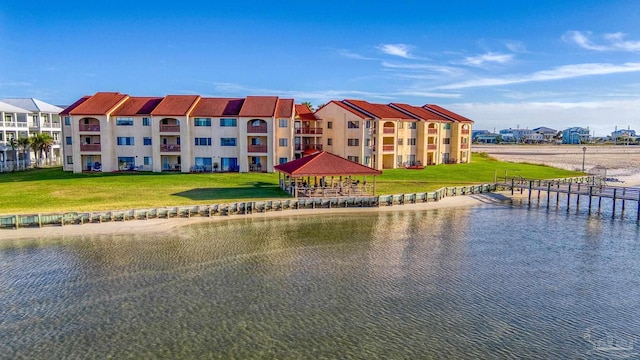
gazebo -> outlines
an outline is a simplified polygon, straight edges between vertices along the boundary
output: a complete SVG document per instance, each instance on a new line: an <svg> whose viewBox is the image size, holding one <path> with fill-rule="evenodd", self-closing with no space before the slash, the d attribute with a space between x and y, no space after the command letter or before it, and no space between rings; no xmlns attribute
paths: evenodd
<svg viewBox="0 0 640 360"><path fill-rule="evenodd" d="M273 167L279 174L279 181L280 187L295 197L324 197L376 195L376 175L382 175L381 171L357 163L325 151L319 152ZM367 182L368 176L372 178Z"/></svg>

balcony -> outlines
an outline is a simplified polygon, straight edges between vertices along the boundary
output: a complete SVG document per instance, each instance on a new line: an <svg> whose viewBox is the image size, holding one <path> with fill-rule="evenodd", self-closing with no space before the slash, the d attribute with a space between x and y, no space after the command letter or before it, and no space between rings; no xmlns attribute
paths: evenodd
<svg viewBox="0 0 640 360"><path fill-rule="evenodd" d="M394 145L392 144L385 144L381 146L383 147L382 148L383 152L389 152L389 151L393 152L394 150Z"/></svg>
<svg viewBox="0 0 640 360"><path fill-rule="evenodd" d="M386 134L393 134L395 130L396 129L392 128L388 127L390 128L383 128L383 133Z"/></svg>
<svg viewBox="0 0 640 360"><path fill-rule="evenodd" d="M314 128L308 127L304 127L302 128L296 128L295 131L296 134L304 134L315 135L319 135L323 133L322 128Z"/></svg>
<svg viewBox="0 0 640 360"><path fill-rule="evenodd" d="M180 145L176 144L163 144L161 145L160 146L160 151L163 152L180 152L181 150L181 149Z"/></svg>
<svg viewBox="0 0 640 360"><path fill-rule="evenodd" d="M295 144L295 151L304 151L308 149L322 150L323 149L323 145L321 144Z"/></svg>
<svg viewBox="0 0 640 360"><path fill-rule="evenodd" d="M462 135L469 135L469 129L462 129L461 132Z"/></svg>
<svg viewBox="0 0 640 360"><path fill-rule="evenodd" d="M428 134L431 135L437 135L438 131L437 129L433 128L429 128L428 130Z"/></svg>
<svg viewBox="0 0 640 360"><path fill-rule="evenodd" d="M247 133L267 133L267 125L266 123L261 125L255 126L251 125L247 125Z"/></svg>
<svg viewBox="0 0 640 360"><path fill-rule="evenodd" d="M266 153L267 151L267 145L248 145L248 152L251 153Z"/></svg>
<svg viewBox="0 0 640 360"><path fill-rule="evenodd" d="M100 125L98 124L79 124L79 131L86 132L99 132L100 130Z"/></svg>
<svg viewBox="0 0 640 360"><path fill-rule="evenodd" d="M427 150L430 151L436 151L437 149L437 145L435 144L427 144Z"/></svg>
<svg viewBox="0 0 640 360"><path fill-rule="evenodd" d="M467 143L462 143L460 146L461 149L469 149L469 144Z"/></svg>
<svg viewBox="0 0 640 360"><path fill-rule="evenodd" d="M80 151L96 152L100 152L101 150L101 144L97 143L99 144L81 144L80 147Z"/></svg>
<svg viewBox="0 0 640 360"><path fill-rule="evenodd" d="M160 124L160 132L180 132L180 125L166 125Z"/></svg>

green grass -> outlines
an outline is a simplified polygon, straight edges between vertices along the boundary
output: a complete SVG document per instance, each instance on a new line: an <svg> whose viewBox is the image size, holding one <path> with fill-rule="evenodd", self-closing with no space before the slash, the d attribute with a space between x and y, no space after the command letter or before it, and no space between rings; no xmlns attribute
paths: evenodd
<svg viewBox="0 0 640 360"><path fill-rule="evenodd" d="M278 188L278 174L248 173L188 174L156 173L90 173L76 174L64 172L59 168L52 168L0 174L0 214L76 211L93 211L232 202L253 199L267 199L285 198L289 195ZM385 170L382 176L377 177L377 194L397 194L432 191L445 186L458 186L494 182L494 176L504 177L506 171L508 176L519 176L536 179L578 176L582 173L537 165L501 162L481 154L474 154L470 164L431 166L421 170L409 170L403 169Z"/></svg>

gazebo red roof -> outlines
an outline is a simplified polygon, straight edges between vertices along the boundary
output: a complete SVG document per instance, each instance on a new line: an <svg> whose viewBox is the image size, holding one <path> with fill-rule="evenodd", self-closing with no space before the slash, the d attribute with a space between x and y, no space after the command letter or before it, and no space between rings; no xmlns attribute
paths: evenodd
<svg viewBox="0 0 640 360"><path fill-rule="evenodd" d="M295 177L302 176L334 176L357 175L381 175L383 172L357 163L325 151L321 151L317 153L273 167L278 171Z"/></svg>

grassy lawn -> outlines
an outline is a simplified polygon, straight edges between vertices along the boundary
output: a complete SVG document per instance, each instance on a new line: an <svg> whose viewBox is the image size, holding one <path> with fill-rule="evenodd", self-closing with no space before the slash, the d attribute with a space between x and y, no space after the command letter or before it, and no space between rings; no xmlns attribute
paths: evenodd
<svg viewBox="0 0 640 360"><path fill-rule="evenodd" d="M0 214L75 211L92 211L231 202L253 199L272 199L289 197L277 187L278 174L245 173L191 174L153 173L99 173L77 174L63 172L60 167L23 172L0 174ZM445 186L457 186L493 182L495 173L499 177L504 177L506 171L508 176L520 176L536 179L578 176L582 173L537 165L500 162L480 154L473 154L472 163L468 164L431 166L421 170L409 170L403 169L385 170L382 176L377 177L378 194L397 194L432 191Z"/></svg>

